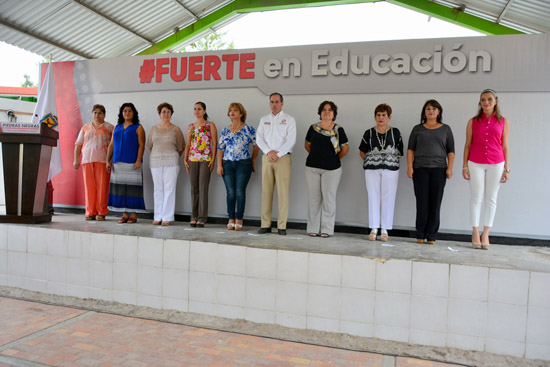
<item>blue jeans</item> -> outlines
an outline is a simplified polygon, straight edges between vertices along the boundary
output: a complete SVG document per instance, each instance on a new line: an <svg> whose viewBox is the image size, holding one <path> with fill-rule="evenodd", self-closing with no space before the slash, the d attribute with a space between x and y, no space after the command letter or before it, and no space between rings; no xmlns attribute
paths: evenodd
<svg viewBox="0 0 550 367"><path fill-rule="evenodd" d="M223 177L227 193L227 206L229 220L234 219L243 220L246 197L246 187L250 179L252 172L252 164L251 159L244 159L246 160L233 161L223 160L222 164L224 172Z"/></svg>

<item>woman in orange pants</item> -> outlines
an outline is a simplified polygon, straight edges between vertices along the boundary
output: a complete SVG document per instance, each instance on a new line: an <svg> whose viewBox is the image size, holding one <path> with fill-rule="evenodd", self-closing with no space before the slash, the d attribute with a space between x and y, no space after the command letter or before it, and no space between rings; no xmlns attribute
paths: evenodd
<svg viewBox="0 0 550 367"><path fill-rule="evenodd" d="M75 144L74 159L73 167L77 170L82 163L85 190L86 220L105 220L105 216L108 214L108 199L110 175L106 168L107 149L109 145L114 128L112 124L104 121L105 117L105 106L97 104L92 107L93 117L93 121L84 125L81 129Z"/></svg>

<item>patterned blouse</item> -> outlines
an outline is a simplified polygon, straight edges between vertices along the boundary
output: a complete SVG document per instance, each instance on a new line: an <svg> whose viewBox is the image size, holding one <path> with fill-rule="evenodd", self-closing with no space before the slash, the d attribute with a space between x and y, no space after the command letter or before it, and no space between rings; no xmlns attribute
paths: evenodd
<svg viewBox="0 0 550 367"><path fill-rule="evenodd" d="M96 162L106 163L107 151L114 128L114 126L108 122L104 122L96 128L92 122L89 122L82 127L75 143L75 145L82 145L82 155L81 164Z"/></svg>
<svg viewBox="0 0 550 367"><path fill-rule="evenodd" d="M374 127L365 131L359 149L361 152L365 153L365 159L363 163L363 168L366 170L384 169L392 171L399 170L400 163L399 160L402 155L403 157L403 145L401 133L397 128L392 127L383 134L377 132L377 131Z"/></svg>
<svg viewBox="0 0 550 367"><path fill-rule="evenodd" d="M235 161L248 159L252 157L249 148L249 144L256 145L255 137L256 133L255 129L251 126L245 124L242 129L233 134L226 126L221 132L218 145L218 150L224 151L223 160Z"/></svg>
<svg viewBox="0 0 550 367"><path fill-rule="evenodd" d="M190 137L190 146L189 150L188 161L198 162L199 161L203 161L210 162L212 159L212 153L211 148L212 138L211 133L210 122L206 122L204 126L196 128L194 124L190 124L187 132Z"/></svg>

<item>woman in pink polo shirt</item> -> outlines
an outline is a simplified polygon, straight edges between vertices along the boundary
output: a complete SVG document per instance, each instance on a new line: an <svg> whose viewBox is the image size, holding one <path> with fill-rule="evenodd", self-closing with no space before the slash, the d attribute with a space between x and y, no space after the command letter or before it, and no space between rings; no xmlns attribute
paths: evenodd
<svg viewBox="0 0 550 367"><path fill-rule="evenodd" d="M509 175L509 151L508 146L509 122L501 115L498 104L498 98L494 90L486 89L480 94L479 109L477 115L468 121L467 134L464 152L463 177L470 181L471 197L470 208L473 231L472 238L472 245L474 249L482 249L487 250L489 246L489 233L492 226L496 210L497 195L501 183L507 182ZM481 236L479 230L480 215L483 200L485 202L484 219L484 227Z"/></svg>

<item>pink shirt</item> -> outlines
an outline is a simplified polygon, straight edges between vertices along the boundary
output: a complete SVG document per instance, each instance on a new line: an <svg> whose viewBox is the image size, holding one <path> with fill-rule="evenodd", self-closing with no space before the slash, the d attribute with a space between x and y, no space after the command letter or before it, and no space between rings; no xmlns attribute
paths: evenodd
<svg viewBox="0 0 550 367"><path fill-rule="evenodd" d="M83 164L95 162L99 162L106 163L107 151L114 128L110 123L106 122L103 123L96 128L94 127L93 122L89 122L82 127L76 141L75 145L82 145L82 156L81 163Z"/></svg>
<svg viewBox="0 0 550 367"><path fill-rule="evenodd" d="M502 137L505 125L505 118L503 117L500 122L499 122L494 114L488 119L486 115L483 113L480 120L474 118L472 121L472 141L468 160L480 164L497 164L505 161L504 153L502 147Z"/></svg>

